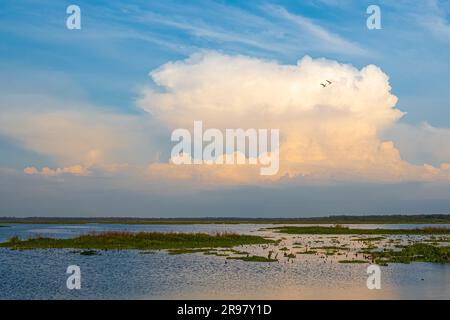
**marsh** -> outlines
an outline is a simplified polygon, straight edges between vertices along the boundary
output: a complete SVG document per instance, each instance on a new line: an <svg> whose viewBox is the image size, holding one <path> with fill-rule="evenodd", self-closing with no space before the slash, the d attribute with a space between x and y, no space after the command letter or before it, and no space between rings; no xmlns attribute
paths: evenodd
<svg viewBox="0 0 450 320"><path fill-rule="evenodd" d="M450 263L413 262L405 263L390 262L394 256L382 254L378 258L388 260L382 267L382 290L368 290L366 286L367 267L372 261L371 251L387 252L400 252L402 248L416 244L426 244L444 247L449 245L449 235L395 234L374 237L372 233L335 235L329 234L294 234L280 233L269 224L171 224L163 225L113 224L7 224L9 228L2 228L0 232L0 242L5 242L15 236L25 239L38 237L60 239L75 238L89 233L116 232L138 233L151 232L205 233L210 235L228 233L260 237L273 240L267 243L257 243L223 247L187 249L114 249L91 248L96 254L82 254L89 248L35 249L25 250L21 248L0 248L0 299L151 299L174 298L209 299L213 298L310 299L447 299L450 295ZM81 290L68 290L65 285L67 277L65 272L68 265L77 265L81 267L82 285ZM351 228L366 229L409 229L424 228L428 225L346 225ZM434 225L434 227L449 227L450 225Z"/></svg>

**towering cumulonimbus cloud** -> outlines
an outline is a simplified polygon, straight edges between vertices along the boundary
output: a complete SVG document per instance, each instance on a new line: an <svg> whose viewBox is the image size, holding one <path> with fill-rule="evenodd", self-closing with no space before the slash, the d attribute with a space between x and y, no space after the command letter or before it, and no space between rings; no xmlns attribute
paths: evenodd
<svg viewBox="0 0 450 320"><path fill-rule="evenodd" d="M149 74L158 88L144 88L137 104L169 128L191 128L194 120L202 120L205 127L224 129L229 128L279 128L281 133L280 156L280 170L275 179L285 176L307 179L332 180L354 180L397 181L450 179L449 165L444 163L439 168L428 165L414 165L404 161L392 141L382 141L379 132L396 124L403 114L396 108L397 98L392 94L388 76L377 66L371 64L359 70L351 65L325 59L316 59L306 56L295 65L284 65L277 62L242 56L232 56L214 52L206 51L193 55L185 60L167 63ZM249 167L237 166L225 169L221 166L205 166L201 167L185 166L176 168L171 164L154 164L149 167L150 175L164 177L185 179L197 178L253 182L264 179ZM319 85L327 80L327 87Z"/></svg>

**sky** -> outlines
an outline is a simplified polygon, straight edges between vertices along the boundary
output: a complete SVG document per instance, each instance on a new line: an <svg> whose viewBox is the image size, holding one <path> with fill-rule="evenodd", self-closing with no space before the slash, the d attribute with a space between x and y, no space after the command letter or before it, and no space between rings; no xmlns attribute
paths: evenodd
<svg viewBox="0 0 450 320"><path fill-rule="evenodd" d="M350 0L260 1L7 1L0 3L0 216L73 216L210 217L214 216L271 217L318 216L338 214L391 214L450 213L450 1L354 1ZM204 126L224 131L229 128L275 128L280 130L279 171L274 176L261 176L255 165L176 165L169 160L172 148L171 133L178 128L192 129L194 120L202 120ZM81 29L68 30L66 8L73 3L81 8ZM381 29L367 29L368 5L378 5L381 13ZM324 88L319 84L331 79L331 84Z"/></svg>

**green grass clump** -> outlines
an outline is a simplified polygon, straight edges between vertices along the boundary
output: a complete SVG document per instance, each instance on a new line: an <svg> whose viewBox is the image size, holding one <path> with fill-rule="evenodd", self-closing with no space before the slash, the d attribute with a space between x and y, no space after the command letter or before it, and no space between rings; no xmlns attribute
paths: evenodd
<svg viewBox="0 0 450 320"><path fill-rule="evenodd" d="M318 252L314 250L307 250L305 251L297 252L297 254L315 254Z"/></svg>
<svg viewBox="0 0 450 320"><path fill-rule="evenodd" d="M15 247L18 243L20 243L21 240L20 239L18 236L12 236L14 237L10 237L7 241L7 244L8 242L11 246Z"/></svg>
<svg viewBox="0 0 450 320"><path fill-rule="evenodd" d="M354 238L350 240L353 241L359 241L364 242L368 241L366 242L375 241L380 241L386 239L383 237L370 237L366 238Z"/></svg>
<svg viewBox="0 0 450 320"><path fill-rule="evenodd" d="M316 226L307 226L303 227L295 226L285 226L269 228L276 230L280 233L295 234L334 234L349 235L354 234L361 235L366 234L370 234L401 235L415 235L438 234L450 234L450 228L432 227L425 228L407 229L354 229L343 226L337 225L332 227Z"/></svg>
<svg viewBox="0 0 450 320"><path fill-rule="evenodd" d="M193 249L187 248L184 248L180 249L169 249L168 252L171 255L185 254L198 253L205 253L210 251L210 249L208 248Z"/></svg>
<svg viewBox="0 0 450 320"><path fill-rule="evenodd" d="M7 242L0 243L0 247L20 248L25 249L48 248L68 248L91 249L137 249L141 250L152 249L175 249L229 247L243 245L273 243L273 241L259 236L249 235L240 235L233 233L218 233L213 235L204 233L178 233L144 232L136 233L126 232L106 232L102 233L89 233L75 238L63 239L59 239L40 237L22 240L17 237L10 238Z"/></svg>
<svg viewBox="0 0 450 320"><path fill-rule="evenodd" d="M83 250L85 251L81 251L80 254L81 255L91 256L94 255L98 255L98 252L94 250Z"/></svg>
<svg viewBox="0 0 450 320"><path fill-rule="evenodd" d="M450 242L450 238L446 237L436 238L432 237L430 239L426 239L421 241L428 242L437 242L435 243L442 242Z"/></svg>
<svg viewBox="0 0 450 320"><path fill-rule="evenodd" d="M206 255L210 255L219 256L226 257L230 255L227 253L217 251L213 251L214 250L210 251L206 251L202 254Z"/></svg>
<svg viewBox="0 0 450 320"><path fill-rule="evenodd" d="M450 263L450 246L443 247L420 243L409 245L404 247L399 251L392 250L388 250L377 252L371 252L372 257L376 263L400 263L423 262L446 263Z"/></svg>
<svg viewBox="0 0 450 320"><path fill-rule="evenodd" d="M249 255L249 252L237 250L235 249L229 249L231 250L227 250L234 254L245 255Z"/></svg>
<svg viewBox="0 0 450 320"><path fill-rule="evenodd" d="M363 260L340 260L339 263L349 263L347 264L354 263L359 263L357 264L367 263L367 261Z"/></svg>
<svg viewBox="0 0 450 320"><path fill-rule="evenodd" d="M267 257L261 256L256 256L252 255L254 256L233 257L228 257L225 259L236 260L241 260L249 262L275 262L279 260L275 259L272 259Z"/></svg>
<svg viewBox="0 0 450 320"><path fill-rule="evenodd" d="M316 249L331 250L350 250L350 248L342 246L343 247L333 246L323 246L319 247L312 247L312 249Z"/></svg>

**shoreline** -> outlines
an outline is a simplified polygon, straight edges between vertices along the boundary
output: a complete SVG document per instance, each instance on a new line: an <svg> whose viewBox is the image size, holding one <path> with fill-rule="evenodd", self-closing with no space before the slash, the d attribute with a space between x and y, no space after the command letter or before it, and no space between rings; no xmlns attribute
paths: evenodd
<svg viewBox="0 0 450 320"><path fill-rule="evenodd" d="M90 218L76 217L26 217L22 218L10 217L0 217L0 225L9 224L137 224L148 225L169 224L176 224L180 225L185 224L450 224L450 214L432 214L424 215L375 215L359 216L341 215L322 217L273 218L261 218L225 217L177 218L164 218L112 217L94 217Z"/></svg>

